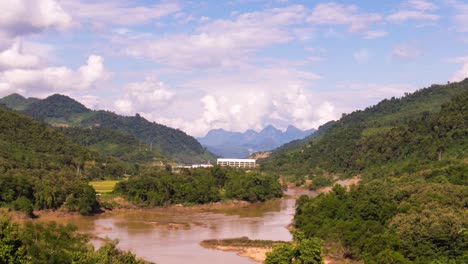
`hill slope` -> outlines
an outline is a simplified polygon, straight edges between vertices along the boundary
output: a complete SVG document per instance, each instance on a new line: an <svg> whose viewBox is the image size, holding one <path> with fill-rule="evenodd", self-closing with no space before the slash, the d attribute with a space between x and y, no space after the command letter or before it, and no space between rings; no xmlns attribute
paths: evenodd
<svg viewBox="0 0 468 264"><path fill-rule="evenodd" d="M360 173L364 178L358 185L347 190L337 184L330 193L311 199L303 196L298 200L294 225L308 237L320 237L329 247L329 251L339 248L333 254L342 258L362 260L366 263L467 263L468 213L466 206L468 201L468 165L468 79L461 83L428 88L402 98L384 102L363 112L354 113L341 120L327 133L315 140L295 154L297 158L301 158L317 176L311 177L315 181L318 177L318 167L337 173L351 174ZM417 113L412 111L428 102L434 109ZM382 114L381 110L389 110L390 116ZM445 96L456 93L447 102ZM412 110L410 117L404 108ZM309 156L312 154L323 154L323 156ZM402 119L395 123L395 116ZM375 114L380 115L380 119L375 119Z"/></svg>
<svg viewBox="0 0 468 264"><path fill-rule="evenodd" d="M0 104L3 104L9 108L13 109L14 110L21 111L25 109L31 104L39 100L40 99L34 98L26 98L16 93L15 93L0 99Z"/></svg>
<svg viewBox="0 0 468 264"><path fill-rule="evenodd" d="M158 150L154 154L154 158L161 159L161 153L170 159L179 162L189 163L196 162L202 162L215 159L213 155L204 149L196 139L177 129L170 128L153 122L150 122L138 115L133 117L121 116L111 112L103 111L94 111L87 108L78 102L66 96L56 94L41 100L36 100L24 108L23 112L37 120L43 121L57 127L80 127L84 128L97 127L113 130L127 135L131 135L151 149ZM12 104L13 100L7 100L10 104L6 105L15 108ZM95 133L88 133L88 137L97 136ZM106 154L113 154L108 147ZM110 142L102 142L102 145L110 145ZM67 133L68 136L76 135L76 133ZM106 140L101 134L98 138Z"/></svg>
<svg viewBox="0 0 468 264"><path fill-rule="evenodd" d="M446 85L434 85L398 99L384 100L378 104L361 111L357 111L345 116L329 128L327 132L313 140L304 146L283 151L278 155L274 154L262 164L264 169L299 175L313 175L320 174L324 171L335 174L355 175L363 173L368 176L376 177L383 172L382 166L386 166L386 173L399 173L417 164L427 164L441 157L442 160L459 159L459 155L467 155L463 151L463 147L466 146L466 138L457 138L446 130L443 134L430 134L436 125L438 130L443 125L436 122L437 116L441 110L446 111L442 106L455 96L468 91L468 79L463 82ZM414 123L420 124L415 128ZM402 147L406 147L403 151Z"/></svg>
<svg viewBox="0 0 468 264"><path fill-rule="evenodd" d="M122 177L125 172L131 173L128 166L117 160L103 156L73 143L58 132L41 123L21 114L0 108L0 206L10 206L31 215L33 207L37 209L55 209L62 208L71 211L78 211L84 214L94 212L98 207L94 190L87 184L85 180L101 178L115 178Z"/></svg>

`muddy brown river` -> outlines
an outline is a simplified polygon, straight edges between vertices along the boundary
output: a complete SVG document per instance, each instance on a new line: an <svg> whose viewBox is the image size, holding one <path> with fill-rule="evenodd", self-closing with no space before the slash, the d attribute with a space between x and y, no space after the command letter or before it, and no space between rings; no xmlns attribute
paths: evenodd
<svg viewBox="0 0 468 264"><path fill-rule="evenodd" d="M245 257L237 256L237 252L229 252L203 248L199 244L202 240L213 239L232 238L246 236L252 239L277 240L291 241L292 237L286 228L293 220L295 200L290 198L234 208L199 211L160 209L119 211L107 213L102 215L87 217L74 217L65 221L76 225L80 231L92 234L100 238L119 239L118 247L124 250L129 250L141 258L161 264L172 264L189 263L194 264L219 263L228 264L257 263ZM301 190L291 190L287 193L291 195L305 194L314 195L314 193ZM100 242L96 240L92 242L98 246Z"/></svg>

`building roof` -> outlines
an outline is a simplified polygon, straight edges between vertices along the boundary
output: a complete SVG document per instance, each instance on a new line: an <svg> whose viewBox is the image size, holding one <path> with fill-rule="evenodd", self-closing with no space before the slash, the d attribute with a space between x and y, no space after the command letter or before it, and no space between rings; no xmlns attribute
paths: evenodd
<svg viewBox="0 0 468 264"><path fill-rule="evenodd" d="M236 159L224 158L220 158L216 160L219 162L221 161L234 162L254 162L257 160L253 159Z"/></svg>

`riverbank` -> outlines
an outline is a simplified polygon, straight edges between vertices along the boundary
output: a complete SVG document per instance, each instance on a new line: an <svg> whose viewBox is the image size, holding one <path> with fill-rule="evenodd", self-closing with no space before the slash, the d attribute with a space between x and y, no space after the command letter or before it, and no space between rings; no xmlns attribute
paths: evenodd
<svg viewBox="0 0 468 264"><path fill-rule="evenodd" d="M254 261L259 262L265 261L267 253L272 251L273 247L277 245L286 244L290 242L282 241L260 240L251 240L247 237L239 237L241 238L219 239L215 239L205 240L199 243L203 248L215 249L225 251L233 251L238 253L236 254L243 257L247 257Z"/></svg>

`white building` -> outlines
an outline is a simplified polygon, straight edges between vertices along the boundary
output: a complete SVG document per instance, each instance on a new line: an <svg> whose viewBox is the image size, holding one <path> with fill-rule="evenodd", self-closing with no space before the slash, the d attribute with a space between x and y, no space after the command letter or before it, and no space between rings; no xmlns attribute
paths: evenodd
<svg viewBox="0 0 468 264"><path fill-rule="evenodd" d="M194 164L190 167L193 168L209 168L214 166L210 164L209 164Z"/></svg>
<svg viewBox="0 0 468 264"><path fill-rule="evenodd" d="M222 158L224 159L217 159L217 165L224 167L225 166L241 168L255 168L256 166L256 160L254 159L226 159Z"/></svg>

